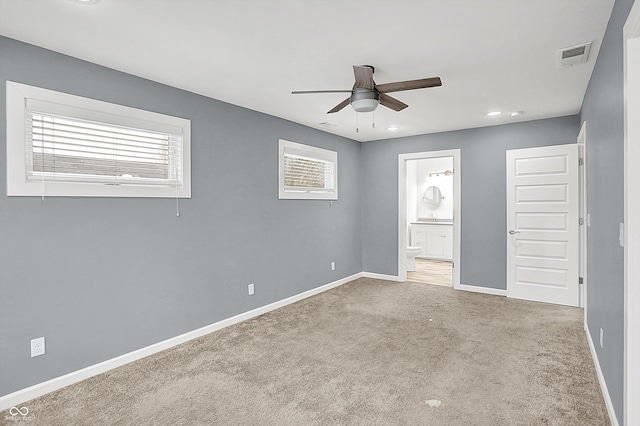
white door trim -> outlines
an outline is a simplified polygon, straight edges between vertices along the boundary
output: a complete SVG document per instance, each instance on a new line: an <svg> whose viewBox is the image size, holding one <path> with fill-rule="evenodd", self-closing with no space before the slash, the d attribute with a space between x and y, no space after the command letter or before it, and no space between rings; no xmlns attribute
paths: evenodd
<svg viewBox="0 0 640 426"><path fill-rule="evenodd" d="M640 327L640 261L640 225L640 196L637 189L640 185L640 170L638 166L640 159L640 123L637 118L640 114L640 79L636 76L640 75L640 2L636 1L629 14L623 30L624 56L624 205L624 337L624 425L640 424L640 407L637 403L640 399Z"/></svg>
<svg viewBox="0 0 640 426"><path fill-rule="evenodd" d="M406 236L407 226L407 196L406 198L407 187L406 183L407 179L406 161L432 158L447 157L453 157L454 168L453 181L454 203L453 208L454 212L453 223L453 259L454 265L452 277L453 285L453 289L460 289L460 257L461 235L460 231L461 215L461 172L460 149L445 150L405 154L399 154L398 159L398 246L397 250L398 254L398 279L402 282L406 281L407 276L406 263L407 263L406 254L407 240Z"/></svg>
<svg viewBox="0 0 640 426"><path fill-rule="evenodd" d="M580 241L579 248L580 252L579 259L580 264L579 269L579 276L583 278L583 283L579 288L580 293L579 306L584 308L584 322L587 323L587 233L588 220L587 201L587 175L586 170L587 152L586 148L587 136L587 122L583 121L577 140L579 149L578 156L582 159L583 165L579 167L579 188L580 192L579 197L579 216L584 223L579 227L579 233Z"/></svg>

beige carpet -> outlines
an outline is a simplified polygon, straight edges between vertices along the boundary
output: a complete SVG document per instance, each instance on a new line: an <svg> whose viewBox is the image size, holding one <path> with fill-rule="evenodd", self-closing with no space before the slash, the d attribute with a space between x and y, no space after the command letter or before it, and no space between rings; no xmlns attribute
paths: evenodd
<svg viewBox="0 0 640 426"><path fill-rule="evenodd" d="M483 425L605 425L609 423L581 322L582 310L459 291L440 286L361 279L335 289L92 378L23 404L29 408L30 425ZM0 422L16 425L7 411L0 413Z"/></svg>

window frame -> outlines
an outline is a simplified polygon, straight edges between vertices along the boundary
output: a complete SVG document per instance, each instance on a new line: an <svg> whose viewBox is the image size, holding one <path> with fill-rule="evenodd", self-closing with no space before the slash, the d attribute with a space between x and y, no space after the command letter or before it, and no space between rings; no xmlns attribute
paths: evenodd
<svg viewBox="0 0 640 426"><path fill-rule="evenodd" d="M296 199L329 200L334 201L338 199L338 163L337 152L312 146L289 141L283 139L279 139L278 169L279 183L279 199ZM301 153L305 156L310 158L333 163L334 167L333 185L333 189L329 190L317 190L309 188L308 190L289 190L285 189L284 180L284 172L285 152L292 150Z"/></svg>
<svg viewBox="0 0 640 426"><path fill-rule="evenodd" d="M6 81L6 108L7 196L48 196L98 197L191 198L190 145L190 120L60 92L14 82ZM79 118L104 115L113 116L117 121L112 124L144 129L180 128L182 133L182 185L146 185L140 182L121 182L117 184L94 182L44 181L28 180L26 159L27 151L27 136L26 123L28 99L52 103L84 111L87 115Z"/></svg>

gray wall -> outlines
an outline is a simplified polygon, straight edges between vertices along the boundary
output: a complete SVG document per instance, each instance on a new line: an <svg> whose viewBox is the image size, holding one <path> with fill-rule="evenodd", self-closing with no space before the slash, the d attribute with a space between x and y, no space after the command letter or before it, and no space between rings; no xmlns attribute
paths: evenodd
<svg viewBox="0 0 640 426"><path fill-rule="evenodd" d="M501 289L506 289L506 150L547 145L576 143L579 122L578 115L558 118L403 138L363 143L362 147L363 233L363 267L365 271L396 276L398 272L397 258L398 188L398 154L460 148L461 152L461 197L462 201L461 242L461 284Z"/></svg>
<svg viewBox="0 0 640 426"><path fill-rule="evenodd" d="M624 331L624 269L623 249L618 243L619 226L624 216L624 165L623 56L623 27L634 0L617 0L615 4L583 104L581 119L587 121L587 159L588 211L591 221L588 229L587 292L587 323L609 391L619 423L623 422L623 377ZM600 349L599 342L600 327L604 332L604 347Z"/></svg>
<svg viewBox="0 0 640 426"><path fill-rule="evenodd" d="M117 356L362 271L360 156L360 143L119 72L5 38L0 38L1 161L0 188L6 188L5 117L5 79L189 119L192 123L192 199L180 200L180 217L176 218L175 199L76 198L48 198L42 204L38 197L0 197L0 396ZM278 201L277 174L277 145L280 138L339 151L339 200L332 207L328 201ZM30 359L30 339L46 336L47 355ZM256 295L247 296L248 283L256 283ZM330 271L330 261L336 261L337 271Z"/></svg>

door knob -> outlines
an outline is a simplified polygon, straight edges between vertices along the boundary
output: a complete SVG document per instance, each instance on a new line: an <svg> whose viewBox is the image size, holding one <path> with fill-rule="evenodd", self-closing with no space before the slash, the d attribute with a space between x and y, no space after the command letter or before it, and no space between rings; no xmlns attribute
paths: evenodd
<svg viewBox="0 0 640 426"><path fill-rule="evenodd" d="M520 233L520 231L512 230L507 231L509 232L509 234L513 235L517 233Z"/></svg>

